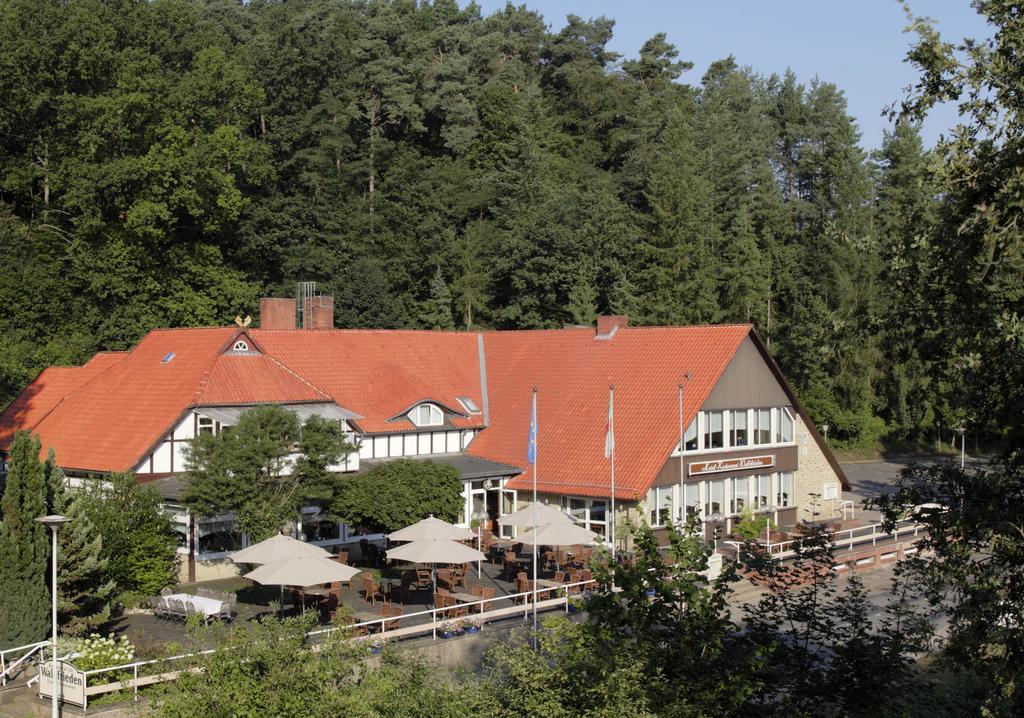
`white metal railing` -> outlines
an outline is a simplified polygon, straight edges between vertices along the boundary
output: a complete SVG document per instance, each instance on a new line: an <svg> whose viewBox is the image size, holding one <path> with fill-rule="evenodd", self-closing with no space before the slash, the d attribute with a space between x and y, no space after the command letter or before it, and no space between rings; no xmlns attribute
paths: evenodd
<svg viewBox="0 0 1024 718"><path fill-rule="evenodd" d="M0 685L5 685L12 676L14 669L21 665L38 651L51 645L49 641L42 641L0 651ZM10 654L15 654L24 650L24 654L12 661L8 656Z"/></svg>
<svg viewBox="0 0 1024 718"><path fill-rule="evenodd" d="M889 532L885 531L883 523L878 523L832 532L832 543L835 548L849 548L870 542L873 547L880 540L895 540L908 534L916 538L918 534L925 526L912 519L903 519L896 524L893 531ZM802 540L798 538L777 542L767 542L758 540L757 545L765 551L770 558L783 559L790 558L795 555L795 545ZM726 541L725 543L735 548L738 552L744 543L736 541Z"/></svg>
<svg viewBox="0 0 1024 718"><path fill-rule="evenodd" d="M353 637L359 642L388 637L396 639L429 634L436 640L438 628L450 621L461 621L472 617L485 622L532 611L535 600L538 611L547 611L561 606L568 613L570 601L577 593L570 593L569 589L582 589L597 582L592 580L561 584L556 587L538 587L534 590L488 598L444 608L435 608L341 626L323 628L307 632L306 637L323 636L340 631L348 631L378 627L378 632L372 635ZM135 700L138 700L138 688L176 679L182 672L200 670L196 667L165 671L152 675L139 675L140 668L166 663L170 669L174 663L214 653L218 649L210 649L205 651L125 664L86 671L85 701L87 705L89 696L129 689L133 689ZM104 674L124 672L132 672L132 678L104 684L89 685L90 678ZM429 616L430 620L425 623L386 630L388 624L406 619ZM443 615L453 608L470 608L469 614L456 619L438 618L438 614ZM471 608L510 600L511 606L473 613ZM537 600L535 595L560 592L564 595L551 599ZM319 651L319 646L313 645L310 650Z"/></svg>

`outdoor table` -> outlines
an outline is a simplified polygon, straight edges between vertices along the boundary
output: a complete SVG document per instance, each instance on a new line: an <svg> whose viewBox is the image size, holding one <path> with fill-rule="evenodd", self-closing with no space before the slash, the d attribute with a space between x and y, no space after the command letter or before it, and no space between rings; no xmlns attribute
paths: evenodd
<svg viewBox="0 0 1024 718"><path fill-rule="evenodd" d="M382 614L378 611L363 611L352 614L358 623L365 623L379 620L383 618Z"/></svg>
<svg viewBox="0 0 1024 718"><path fill-rule="evenodd" d="M537 579L535 583L537 584L538 588L555 589L560 588L562 584L553 580L547 579Z"/></svg>
<svg viewBox="0 0 1024 718"><path fill-rule="evenodd" d="M482 597L474 594L462 592L448 594L454 599L460 603L472 603L482 601ZM477 608L483 613L483 602Z"/></svg>
<svg viewBox="0 0 1024 718"><path fill-rule="evenodd" d="M209 598L185 593L170 594L164 598L169 599L175 599L183 602L188 601L192 603L196 609L203 613L208 618L214 616L222 611L224 602L218 599Z"/></svg>

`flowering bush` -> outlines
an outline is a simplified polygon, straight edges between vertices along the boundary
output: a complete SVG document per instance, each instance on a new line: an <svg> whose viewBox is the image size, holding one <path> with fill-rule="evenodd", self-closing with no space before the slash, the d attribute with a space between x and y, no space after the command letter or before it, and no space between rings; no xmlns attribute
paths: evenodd
<svg viewBox="0 0 1024 718"><path fill-rule="evenodd" d="M125 636L116 639L112 636L103 637L96 633L93 633L78 642L77 651L78 655L73 661L74 665L81 670L86 671L132 663L135 659L135 649Z"/></svg>
<svg viewBox="0 0 1024 718"><path fill-rule="evenodd" d="M462 633L462 627L458 621L444 621L440 626L440 631L443 633Z"/></svg>
<svg viewBox="0 0 1024 718"><path fill-rule="evenodd" d="M475 617L468 617L461 620L460 625L463 629L471 629L475 628L478 629L482 627L483 623L482 619Z"/></svg>

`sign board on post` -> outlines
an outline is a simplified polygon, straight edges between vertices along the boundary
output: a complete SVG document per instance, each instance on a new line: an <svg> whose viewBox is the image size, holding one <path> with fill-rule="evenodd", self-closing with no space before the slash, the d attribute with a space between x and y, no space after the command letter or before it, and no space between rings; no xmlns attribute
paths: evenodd
<svg viewBox="0 0 1024 718"><path fill-rule="evenodd" d="M86 676L84 672L67 662L59 661L57 665L59 679L58 692L58 700L84 707L86 703ZM53 695L53 664L48 660L39 665L39 694L48 698Z"/></svg>
<svg viewBox="0 0 1024 718"><path fill-rule="evenodd" d="M775 455L770 455L720 459L689 463L689 476L699 475L771 467L775 465Z"/></svg>

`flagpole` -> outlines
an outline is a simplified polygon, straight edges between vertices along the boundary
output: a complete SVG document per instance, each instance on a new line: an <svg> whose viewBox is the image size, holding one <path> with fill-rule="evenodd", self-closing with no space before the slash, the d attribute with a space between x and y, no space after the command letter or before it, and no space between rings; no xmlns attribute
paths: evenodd
<svg viewBox="0 0 1024 718"><path fill-rule="evenodd" d="M679 393L678 397L679 409L679 462L680 478L679 482L680 490L680 508L679 515L680 524L688 522L688 516L686 516L685 497L685 470L684 453L685 441L683 408L684 402L684 383L688 383L692 377L691 372L687 371L679 385Z"/></svg>
<svg viewBox="0 0 1024 718"><path fill-rule="evenodd" d="M610 506L611 510L610 531L610 536L611 558L614 566L616 553L616 529L615 492L615 453L614 430L613 408L614 398L614 386L612 383L609 388L610 392L609 397L609 431L612 435L612 441L610 454L611 468L610 472L611 486L611 499Z"/></svg>
<svg viewBox="0 0 1024 718"><path fill-rule="evenodd" d="M537 523L537 436L537 390L534 386L532 394L531 435L533 446L533 454L532 471L533 483L532 487L533 497L532 511L533 551L532 596L533 602L533 647L536 652L538 647L537 586L537 568L538 558Z"/></svg>

